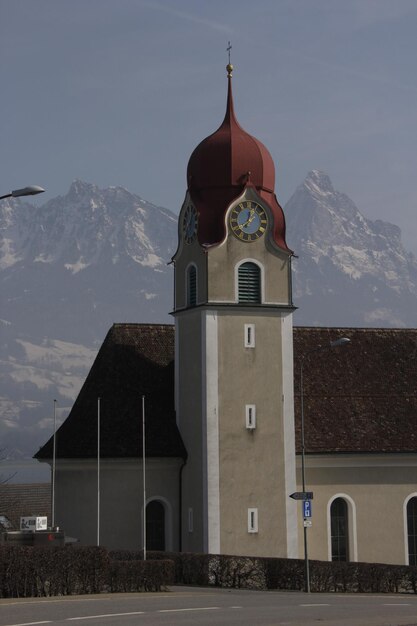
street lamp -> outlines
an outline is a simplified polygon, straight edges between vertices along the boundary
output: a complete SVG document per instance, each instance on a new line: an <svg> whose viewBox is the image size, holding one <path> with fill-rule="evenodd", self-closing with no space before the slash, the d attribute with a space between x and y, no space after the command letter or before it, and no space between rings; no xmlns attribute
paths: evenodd
<svg viewBox="0 0 417 626"><path fill-rule="evenodd" d="M305 468L305 438L304 415L304 401L303 378L303 371L305 358L312 353L333 348L338 346L342 346L350 343L350 338L342 337L333 341L326 345L320 346L308 351L303 355L301 356L300 371L300 394L301 416L301 450L302 472L302 491L304 495L306 491ZM305 591L310 594L310 581L307 538L307 529L306 520L304 517L303 521L304 543L305 576Z"/></svg>
<svg viewBox="0 0 417 626"><path fill-rule="evenodd" d="M36 185L34 186L28 186L21 189L15 190L10 193L0 196L0 200L11 197L18 197L32 195L36 195L44 192L45 190L41 187Z"/></svg>

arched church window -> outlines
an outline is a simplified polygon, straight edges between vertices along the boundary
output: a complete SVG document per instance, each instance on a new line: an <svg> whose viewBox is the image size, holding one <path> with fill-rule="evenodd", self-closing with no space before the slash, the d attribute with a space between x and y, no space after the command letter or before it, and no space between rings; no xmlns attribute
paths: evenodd
<svg viewBox="0 0 417 626"><path fill-rule="evenodd" d="M152 550L165 551L165 509L163 504L157 500L153 500L146 506L146 542L148 550Z"/></svg>
<svg viewBox="0 0 417 626"><path fill-rule="evenodd" d="M409 565L417 565L417 497L411 497L407 504L407 525L408 543L408 547Z"/></svg>
<svg viewBox="0 0 417 626"><path fill-rule="evenodd" d="M191 265L187 271L187 305L191 307L196 306L197 302L197 271L195 266Z"/></svg>
<svg viewBox="0 0 417 626"><path fill-rule="evenodd" d="M346 500L339 497L332 502L330 510L331 532L331 557L332 561L349 561L348 542L348 509Z"/></svg>
<svg viewBox="0 0 417 626"><path fill-rule="evenodd" d="M238 267L238 303L261 303L261 272L259 266L252 262L245 262Z"/></svg>

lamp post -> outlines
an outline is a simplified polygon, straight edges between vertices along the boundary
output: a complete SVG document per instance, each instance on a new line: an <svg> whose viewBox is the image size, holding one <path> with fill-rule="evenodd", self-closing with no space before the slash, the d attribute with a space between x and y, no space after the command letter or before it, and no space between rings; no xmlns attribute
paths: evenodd
<svg viewBox="0 0 417 626"><path fill-rule="evenodd" d="M29 186L19 189L13 191L7 194L0 196L0 200L11 197L18 197L32 195L36 195L44 192L45 190L41 187L36 185L34 186Z"/></svg>
<svg viewBox="0 0 417 626"><path fill-rule="evenodd" d="M300 397L301 419L301 448L302 490L304 494L306 491L305 462L305 433L304 410L304 398L303 377L303 373L305 358L312 353L333 348L338 346L342 346L350 343L350 338L342 337L333 341L326 345L320 346L308 351L303 355L301 356L300 369ZM310 594L310 579L308 553L307 528L306 519L303 519L304 550L305 572L305 591Z"/></svg>

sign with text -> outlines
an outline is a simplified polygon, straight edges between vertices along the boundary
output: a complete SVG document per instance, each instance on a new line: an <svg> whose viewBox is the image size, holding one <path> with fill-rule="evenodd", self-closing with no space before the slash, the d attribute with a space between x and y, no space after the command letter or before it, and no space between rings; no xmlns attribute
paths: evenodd
<svg viewBox="0 0 417 626"><path fill-rule="evenodd" d="M291 494L289 496L295 500L312 500L313 498L313 492L304 491L302 492L295 492Z"/></svg>
<svg viewBox="0 0 417 626"><path fill-rule="evenodd" d="M26 517L20 517L20 530L27 530L34 531L47 530L47 517L28 516Z"/></svg>

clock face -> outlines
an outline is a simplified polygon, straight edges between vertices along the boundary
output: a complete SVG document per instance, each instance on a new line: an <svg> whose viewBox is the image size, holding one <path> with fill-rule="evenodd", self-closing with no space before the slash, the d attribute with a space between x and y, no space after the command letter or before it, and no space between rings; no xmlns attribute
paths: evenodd
<svg viewBox="0 0 417 626"><path fill-rule="evenodd" d="M230 215L230 226L235 236L242 241L250 242L260 238L264 233L267 227L268 219L264 209L258 203L251 201L243 201L233 208Z"/></svg>
<svg viewBox="0 0 417 626"><path fill-rule="evenodd" d="M197 231L198 220L198 216L196 210L192 205L188 205L184 213L182 229L183 229L184 239L187 244L190 244L195 239Z"/></svg>

